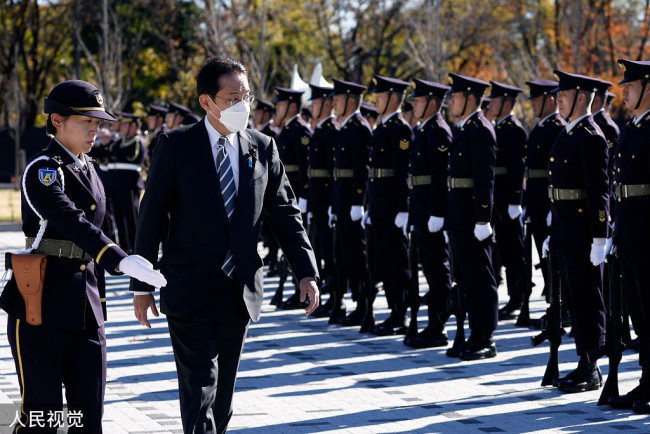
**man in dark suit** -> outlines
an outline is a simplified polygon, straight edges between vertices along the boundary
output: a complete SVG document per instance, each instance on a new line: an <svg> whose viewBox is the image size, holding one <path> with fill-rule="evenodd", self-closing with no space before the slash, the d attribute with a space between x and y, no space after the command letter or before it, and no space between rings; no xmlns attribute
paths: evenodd
<svg viewBox="0 0 650 434"><path fill-rule="evenodd" d="M496 243L500 263L505 269L507 289L510 298L506 305L499 311L499 319L513 319L515 311L520 309L523 301L524 282L522 274L524 270L524 235L523 228L518 218L522 211L521 207L524 178L524 148L527 138L527 133L513 112L517 96L521 93L522 89L493 81L490 97L489 114L495 118L495 132L497 140L497 157L495 171L494 202L493 215ZM501 274L495 264L495 274Z"/></svg>
<svg viewBox="0 0 650 434"><path fill-rule="evenodd" d="M303 227L300 212L273 139L245 127L248 120L250 96L246 69L238 61L219 57L208 59L197 76L197 90L200 104L209 114L199 123L162 135L151 169L142 203L135 250L154 261L157 256L161 222L170 214L170 231L160 269L170 282L161 295L161 311L166 314L178 372L182 423L185 432L204 433L225 432L232 414L232 398L239 361L249 320L259 320L263 296L262 261L257 253L257 242L262 212L268 215L274 230L299 282L302 301L308 295L311 302L305 311L309 315L318 305L317 270L313 252ZM150 287L133 282L135 316L148 328L147 309L158 315Z"/></svg>
<svg viewBox="0 0 650 434"><path fill-rule="evenodd" d="M481 80L450 73L452 81L450 111L453 116L459 119L449 151L448 190L444 228L448 230L455 261L458 265L462 287L466 292L471 336L458 356L463 360L476 360L495 357L497 352L492 333L497 328L498 296L496 282L491 260L492 256L493 242L491 222L494 185L494 168L496 160L496 139L494 128L481 111L481 99L489 84ZM450 356L456 356L455 352L446 352Z"/></svg>
<svg viewBox="0 0 650 434"><path fill-rule="evenodd" d="M547 253L550 242L561 276L563 301L567 301L579 360L577 368L564 377L558 379L558 391L572 393L596 390L601 386L601 374L595 360L588 359L588 353L599 349L605 342L605 311L603 297L602 265L605 261L609 211L607 166L608 158L606 139L595 123L589 111L598 80L581 75L555 70L559 85L557 89L560 114L568 123L557 139L550 152L548 167L551 208L551 219L550 237L544 242L543 255Z"/></svg>

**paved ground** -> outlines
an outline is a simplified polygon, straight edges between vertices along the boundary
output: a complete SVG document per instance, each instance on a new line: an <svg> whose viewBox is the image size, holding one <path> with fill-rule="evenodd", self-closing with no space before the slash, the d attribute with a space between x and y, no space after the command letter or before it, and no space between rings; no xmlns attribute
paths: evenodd
<svg viewBox="0 0 650 434"><path fill-rule="evenodd" d="M650 432L650 419L630 412L595 406L600 392L566 395L540 385L548 354L548 344L532 349L529 340L537 331L514 327L514 321L504 322L496 333L499 356L488 361L464 362L446 357L444 349L412 350L404 346L400 337L379 337L359 334L356 330L327 325L327 320L307 318L299 311L276 311L268 302L277 284L276 279L266 279L266 302L261 321L251 326L241 364L230 431L237 433L320 433L547 432ZM108 278L108 375L104 429L108 433L181 433L175 367L164 317L154 319L151 331L141 327L135 320L125 278ZM6 337L6 315L0 313L0 407L12 415L20 396L14 367ZM625 392L636 385L639 373L636 353L625 352L621 368L621 390ZM565 372L573 368L577 359L572 340L566 336L560 350L561 371ZM21 245L22 233L14 231L0 231L0 252L17 249ZM541 316L544 305L536 289L531 306L534 317ZM388 315L385 300L380 293L376 311L379 321ZM0 413L0 432L7 432L7 424ZM448 328L451 339L455 334L455 322L449 321ZM422 325L427 320L424 307L419 316ZM607 360L601 360L602 373L607 374ZM421 290L425 292L426 286L421 278ZM506 299L503 286L499 294Z"/></svg>

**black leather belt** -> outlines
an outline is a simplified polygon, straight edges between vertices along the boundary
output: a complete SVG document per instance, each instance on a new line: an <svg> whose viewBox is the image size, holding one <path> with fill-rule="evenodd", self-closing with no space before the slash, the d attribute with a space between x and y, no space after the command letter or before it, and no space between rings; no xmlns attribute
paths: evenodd
<svg viewBox="0 0 650 434"><path fill-rule="evenodd" d="M473 178L460 178L448 177L447 180L447 185L448 189L467 188L473 188L474 184L473 182Z"/></svg>
<svg viewBox="0 0 650 434"><path fill-rule="evenodd" d="M581 189L554 188L549 185L548 190L549 199L554 200L582 200L586 199L586 191Z"/></svg>
<svg viewBox="0 0 650 434"><path fill-rule="evenodd" d="M308 171L308 177L311 178L329 178L330 176L329 170L325 169L315 169L309 168Z"/></svg>
<svg viewBox="0 0 650 434"><path fill-rule="evenodd" d="M650 184L630 184L626 185L624 184L614 185L614 192L615 196L619 199L631 197L646 196L650 195Z"/></svg>
<svg viewBox="0 0 650 434"><path fill-rule="evenodd" d="M75 245L72 241L49 239L42 239L37 249L33 252L61 258L76 259L89 262L93 260L93 258L82 250L79 246ZM26 237L26 247L31 248L35 238L31 237Z"/></svg>
<svg viewBox="0 0 650 434"><path fill-rule="evenodd" d="M529 179L536 179L547 178L548 176L548 171L545 169L527 169L526 174L526 178Z"/></svg>
<svg viewBox="0 0 650 434"><path fill-rule="evenodd" d="M394 171L393 169L385 168L369 168L368 173L368 177L371 179L386 178L395 176L394 175Z"/></svg>
<svg viewBox="0 0 650 434"><path fill-rule="evenodd" d="M418 186L429 185L431 184L431 175L413 175L409 177L409 186L412 187Z"/></svg>

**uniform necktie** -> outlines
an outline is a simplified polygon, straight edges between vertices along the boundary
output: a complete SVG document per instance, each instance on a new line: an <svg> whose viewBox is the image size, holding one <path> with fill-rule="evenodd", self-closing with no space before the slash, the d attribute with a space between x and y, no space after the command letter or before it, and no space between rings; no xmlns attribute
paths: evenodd
<svg viewBox="0 0 650 434"><path fill-rule="evenodd" d="M217 159L216 160L221 192L224 202L224 206L229 220L231 222L235 207L236 191L233 173L230 160L227 154L226 143L227 139L223 136L218 139ZM232 250L229 247L222 267L225 274L232 278L234 273L235 267Z"/></svg>

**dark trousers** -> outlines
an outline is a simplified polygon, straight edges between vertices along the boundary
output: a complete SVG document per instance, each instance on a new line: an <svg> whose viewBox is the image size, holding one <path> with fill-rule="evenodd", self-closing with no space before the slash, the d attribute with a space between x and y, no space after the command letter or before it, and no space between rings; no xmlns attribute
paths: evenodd
<svg viewBox="0 0 650 434"><path fill-rule="evenodd" d="M71 415L80 414L81 418L77 424L82 426L70 426L68 433L102 433L101 421L103 413L103 404L106 381L106 343L104 326L97 328L91 313L88 317L89 323L95 325L79 331L65 330L48 327L43 325L33 326L11 315L8 316L7 335L16 367L22 398L22 420L24 428L17 424L20 433L56 433L58 427L48 421L48 412L59 412L63 409L62 394L62 383L64 387L69 421ZM39 416L42 423L38 424Z"/></svg>
<svg viewBox="0 0 650 434"><path fill-rule="evenodd" d="M401 229L396 227L392 220L376 220L372 219L372 226L373 237L375 242L374 253L376 257L383 281L383 286L388 303L392 313L403 314L406 309L406 291L408 283L408 258L407 241Z"/></svg>
<svg viewBox="0 0 650 434"><path fill-rule="evenodd" d="M249 318L238 283L222 274L218 282L198 310L187 316L179 317L168 317L168 325L177 368L182 424L185 433L224 433L232 416L232 401L239 362L249 322Z"/></svg>
<svg viewBox="0 0 650 434"><path fill-rule="evenodd" d="M647 252L631 251L622 246L617 246L620 268L623 278L623 299L627 305L634 325L634 329L639 339L639 365L645 368L650 368L650 274L646 271L650 262L650 256Z"/></svg>
<svg viewBox="0 0 650 434"><path fill-rule="evenodd" d="M545 286L547 285L548 279L547 275L548 273L548 263L547 259L542 257L542 246L546 237L550 235L550 231L546 223L546 216L531 216L531 220L528 224L528 230L533 238L540 262L541 271L544 279Z"/></svg>
<svg viewBox="0 0 650 434"><path fill-rule="evenodd" d="M583 356L589 351L594 350L605 344L605 312L602 287L602 265L595 267L590 261L590 242L565 240L557 243L552 239L552 254L556 255L562 286L562 301L568 305L578 355Z"/></svg>
<svg viewBox="0 0 650 434"><path fill-rule="evenodd" d="M348 211L347 215L341 215L337 216L337 226L340 237L340 248L337 253L337 262L334 266L340 267L339 269L343 271L343 280L351 288L353 299L357 300L361 290L360 285L364 278L366 265L365 256L365 250L363 229L360 224L360 221L353 222L350 218Z"/></svg>
<svg viewBox="0 0 650 434"><path fill-rule="evenodd" d="M312 228L310 228L310 232L315 232L315 237L310 236L310 238L318 240L318 253L317 257L320 263L321 259L323 263L322 275L328 276L332 274L333 251L332 231L328 224L328 220L327 210L314 210L311 221Z"/></svg>
<svg viewBox="0 0 650 434"><path fill-rule="evenodd" d="M508 292L511 298L519 303L523 298L523 283L522 274L524 270L524 234L519 219L511 219L505 211L503 217L497 220L495 224L495 233L496 245L501 265L505 267Z"/></svg>
<svg viewBox="0 0 650 434"><path fill-rule="evenodd" d="M498 316L498 292L493 268L491 264L493 244L492 237L482 241L478 241L473 234L473 227L463 231L454 231L449 233L456 265L460 268L454 272L459 278L459 282L466 295L469 325L473 335L490 334L497 328Z"/></svg>
<svg viewBox="0 0 650 434"><path fill-rule="evenodd" d="M439 329L443 328L448 316L448 311L447 306L451 290L451 281L449 257L449 252L442 231L435 233L429 232L427 226L415 226L415 232L414 232L419 262L422 266L423 271L429 287L428 308L429 326Z"/></svg>

